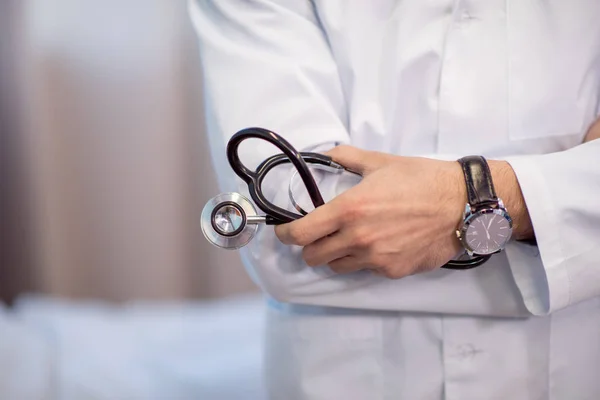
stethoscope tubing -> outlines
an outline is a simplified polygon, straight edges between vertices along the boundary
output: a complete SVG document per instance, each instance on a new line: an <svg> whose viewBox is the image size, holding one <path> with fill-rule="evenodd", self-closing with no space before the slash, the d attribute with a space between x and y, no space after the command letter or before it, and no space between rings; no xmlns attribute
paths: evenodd
<svg viewBox="0 0 600 400"><path fill-rule="evenodd" d="M334 162L330 157L317 153L299 152L286 140L273 132L263 128L252 127L241 130L232 136L227 147L227 157L233 171L247 184L250 196L258 208L266 214L266 224L273 225L287 223L299 219L302 215L291 212L273 204L266 199L261 189L262 183L268 172L277 166L287 163L293 164L304 184L315 208L325 203L315 180L308 167L308 163L330 165ZM284 153L273 156L263 161L254 172L246 167L240 159L238 151L239 145L245 140L252 138L262 139L272 144Z"/></svg>
<svg viewBox="0 0 600 400"><path fill-rule="evenodd" d="M287 140L275 133L264 128L250 127L239 131L233 135L227 146L227 157L233 171L247 184L250 196L258 208L265 213L264 219L258 218L255 222L263 222L268 225L274 225L288 223L303 217L303 215L291 212L273 204L266 199L261 189L262 183L268 172L277 166L287 163L292 163L305 186L315 208L322 206L324 201L314 178L309 169L308 164L315 164L338 169L345 169L344 167L336 163L329 157L323 154L307 152L298 152ZM239 146L245 139L255 138L267 141L277 147L284 154L277 154L265 160L253 171L246 167L240 159L238 152ZM441 268L457 270L466 270L479 266L487 261L492 255L476 256L468 260L451 260Z"/></svg>

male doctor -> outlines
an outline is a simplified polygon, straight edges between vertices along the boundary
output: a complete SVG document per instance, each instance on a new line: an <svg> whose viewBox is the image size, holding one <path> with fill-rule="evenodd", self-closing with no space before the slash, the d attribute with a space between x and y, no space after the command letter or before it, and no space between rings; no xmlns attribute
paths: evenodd
<svg viewBox="0 0 600 400"><path fill-rule="evenodd" d="M600 400L600 154L599 125L593 126L600 113L600 2L596 0L433 0L190 0L191 15L198 35L204 76L208 128L215 164L223 189L244 190L227 165L224 148L231 135L245 127L260 126L282 134L299 150L327 151L336 161L363 174L364 180L300 220L272 229L267 227L241 252L251 275L270 298L266 372L270 397L277 400L311 399L584 400ZM485 264L462 272L439 267L468 250L481 254L494 253ZM256 164L273 152L268 146L256 145L241 156L246 162ZM288 179L282 176L266 188L275 199L285 199ZM468 222L466 210L491 210ZM320 187L335 186L337 177L323 177Z"/></svg>

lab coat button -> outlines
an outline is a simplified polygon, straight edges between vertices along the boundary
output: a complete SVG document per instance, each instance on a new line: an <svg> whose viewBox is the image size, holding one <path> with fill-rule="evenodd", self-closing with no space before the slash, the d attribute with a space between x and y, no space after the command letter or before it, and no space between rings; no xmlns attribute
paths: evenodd
<svg viewBox="0 0 600 400"><path fill-rule="evenodd" d="M468 343L467 344L463 344L456 347L455 357L462 360L469 360L473 359L482 353L483 353L483 350L479 349L472 344Z"/></svg>
<svg viewBox="0 0 600 400"><path fill-rule="evenodd" d="M463 10L460 17L462 21L469 22L476 20L477 18L475 17L466 10Z"/></svg>

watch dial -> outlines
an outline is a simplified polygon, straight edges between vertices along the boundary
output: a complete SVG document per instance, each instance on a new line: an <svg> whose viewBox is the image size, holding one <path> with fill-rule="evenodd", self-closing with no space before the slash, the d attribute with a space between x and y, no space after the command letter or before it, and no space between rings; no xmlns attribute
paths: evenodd
<svg viewBox="0 0 600 400"><path fill-rule="evenodd" d="M502 249L512 234L512 229L509 220L502 215L490 212L475 216L469 225L466 231L466 242L474 253L483 255L490 254Z"/></svg>

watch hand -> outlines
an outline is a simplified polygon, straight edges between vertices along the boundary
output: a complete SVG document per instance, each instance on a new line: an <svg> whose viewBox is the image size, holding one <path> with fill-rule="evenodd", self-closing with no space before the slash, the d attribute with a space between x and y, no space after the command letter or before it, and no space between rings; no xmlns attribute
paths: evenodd
<svg viewBox="0 0 600 400"><path fill-rule="evenodd" d="M483 226L487 236L487 239L490 240L491 238L489 234L488 228L486 227L484 222L482 220L481 222L482 226Z"/></svg>
<svg viewBox="0 0 600 400"><path fill-rule="evenodd" d="M490 227L492 222L493 222L493 221L495 217L495 215L491 217L488 225L487 227L488 231Z"/></svg>

